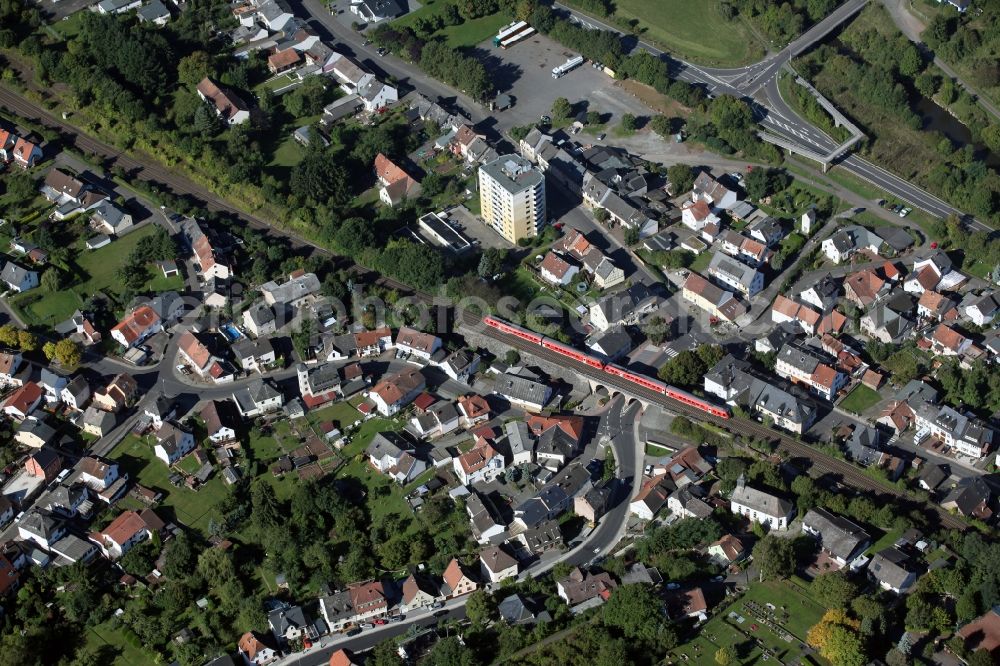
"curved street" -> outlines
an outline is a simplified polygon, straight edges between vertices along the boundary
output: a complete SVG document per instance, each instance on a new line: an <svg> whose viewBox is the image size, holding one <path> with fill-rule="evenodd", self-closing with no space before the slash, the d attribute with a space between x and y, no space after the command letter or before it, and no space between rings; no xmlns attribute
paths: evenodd
<svg viewBox="0 0 1000 666"><path fill-rule="evenodd" d="M623 536L629 517L629 503L636 491L642 443L636 439L634 424L638 421L641 405L618 394L610 400L604 408L589 416L600 415L596 437L598 441L607 441L614 453L617 469L616 477L619 482L615 506L603 516L596 527L573 549L542 558L519 574L520 579L538 576L545 573L557 564L564 562L576 566L582 566L610 552ZM410 612L403 621L378 626L351 637L342 634L322 639L309 651L293 655L277 662L283 666L324 666L335 650L343 648L356 652L369 649L384 640L402 635L414 629L436 625L440 621L464 619L467 596L447 601L443 608L433 611L429 609Z"/></svg>

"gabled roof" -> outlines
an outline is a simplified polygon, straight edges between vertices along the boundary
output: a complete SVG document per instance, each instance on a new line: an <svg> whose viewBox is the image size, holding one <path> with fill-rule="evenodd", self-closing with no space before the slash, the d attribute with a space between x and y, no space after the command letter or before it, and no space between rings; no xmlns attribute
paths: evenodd
<svg viewBox="0 0 1000 666"><path fill-rule="evenodd" d="M147 305L144 305L137 308L129 314L118 324L111 331L119 331L125 340L131 344L140 338L151 328L161 323L160 318L152 308Z"/></svg>
<svg viewBox="0 0 1000 666"><path fill-rule="evenodd" d="M454 591L463 579L476 580L468 574L463 566L457 558L453 558L446 569L443 575L443 579L450 589Z"/></svg>
<svg viewBox="0 0 1000 666"><path fill-rule="evenodd" d="M213 104L219 114L228 120L234 117L237 113L248 110L247 106L240 97L231 91L222 88L210 78L206 77L198 84L197 89L200 94L207 100Z"/></svg>

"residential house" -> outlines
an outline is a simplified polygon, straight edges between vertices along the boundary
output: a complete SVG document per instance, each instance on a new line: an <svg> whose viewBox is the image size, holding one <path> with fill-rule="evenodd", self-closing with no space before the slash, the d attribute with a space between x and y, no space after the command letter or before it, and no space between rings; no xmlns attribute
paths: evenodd
<svg viewBox="0 0 1000 666"><path fill-rule="evenodd" d="M95 542L105 557L116 560L123 556L136 545L152 537L154 533L162 532L165 526L162 520L150 508L138 512L130 510L123 512L103 530L90 535L91 541Z"/></svg>
<svg viewBox="0 0 1000 666"><path fill-rule="evenodd" d="M24 446L37 449L55 442L57 435L56 431L42 420L31 417L24 420L17 426L14 438L15 441Z"/></svg>
<svg viewBox="0 0 1000 666"><path fill-rule="evenodd" d="M189 453L195 448L195 442L193 434L177 424L165 421L155 434L157 442L154 448L155 455L169 466L174 464Z"/></svg>
<svg viewBox="0 0 1000 666"><path fill-rule="evenodd" d="M110 236L118 236L133 226L133 216L106 199L93 209L90 220L92 226L99 231Z"/></svg>
<svg viewBox="0 0 1000 666"><path fill-rule="evenodd" d="M841 263L860 251L865 250L877 254L883 243L882 238L873 232L861 226L851 225L840 229L822 242L821 247L822 251L830 261L836 264Z"/></svg>
<svg viewBox="0 0 1000 666"><path fill-rule="evenodd" d="M735 261L719 253L713 255L707 270L710 276L722 283L734 289L748 299L753 297L763 289L764 283L763 274L747 264Z"/></svg>
<svg viewBox="0 0 1000 666"><path fill-rule="evenodd" d="M953 511L962 516L975 518L987 522L993 515L991 504L991 490L985 480L980 477L967 477L960 480L947 494L941 502L941 507L948 511Z"/></svg>
<svg viewBox="0 0 1000 666"><path fill-rule="evenodd" d="M605 482L594 486L584 494L575 496L573 509L574 513L584 519L591 525L595 525L608 510L613 494L613 484Z"/></svg>
<svg viewBox="0 0 1000 666"><path fill-rule="evenodd" d="M432 334L426 333L404 326L399 329L395 342L395 345L398 350L410 355L429 361L432 355L442 347L442 342L440 338Z"/></svg>
<svg viewBox="0 0 1000 666"><path fill-rule="evenodd" d="M62 390L69 384L68 378L49 369L44 366L41 370L39 384L43 391L46 403L50 404L56 404L60 402Z"/></svg>
<svg viewBox="0 0 1000 666"><path fill-rule="evenodd" d="M985 652L990 660L994 663L1000 662L1000 608L995 606L987 611L958 630L956 635L964 641L964 646L968 655ZM968 6L967 0L949 0L949 4Z"/></svg>
<svg viewBox="0 0 1000 666"><path fill-rule="evenodd" d="M165 26L171 20L171 14L161 0L151 0L147 4L137 10L137 16L140 23L151 23L159 27Z"/></svg>
<svg viewBox="0 0 1000 666"><path fill-rule="evenodd" d="M478 589L478 582L457 559L453 558L444 572L443 579L445 587L441 590L447 598L454 598L468 594Z"/></svg>
<svg viewBox="0 0 1000 666"><path fill-rule="evenodd" d="M186 330L181 335L178 342L178 350L181 356L200 378L212 380L217 383L226 383L234 380L234 371L227 361L219 358L211 351L203 340L203 336L190 330Z"/></svg>
<svg viewBox="0 0 1000 666"><path fill-rule="evenodd" d="M277 354L271 338L264 337L255 339L243 338L232 345L233 354L243 369L247 371L258 371L263 372L264 369L274 365L277 361Z"/></svg>
<svg viewBox="0 0 1000 666"><path fill-rule="evenodd" d="M137 382L132 376L122 372L114 378L105 389L96 391L93 396L93 403L98 409L111 412L117 412L126 407L133 405L139 397L139 388Z"/></svg>
<svg viewBox="0 0 1000 666"><path fill-rule="evenodd" d="M714 179L708 171L703 171L696 177L692 191L692 200L705 202L717 211L728 209L736 205L740 199L735 192L727 188L718 181Z"/></svg>
<svg viewBox="0 0 1000 666"><path fill-rule="evenodd" d="M381 473L387 475L398 483L404 485L413 480L426 470L426 463L416 457L409 443L396 433L389 431L377 433L370 443L366 453L372 466Z"/></svg>
<svg viewBox="0 0 1000 666"><path fill-rule="evenodd" d="M948 406L939 407L928 403L922 403L914 410L917 433L913 439L918 442L928 436L937 438L963 456L975 459L983 457L991 448L994 437L994 431L989 425L974 417L959 412Z"/></svg>
<svg viewBox="0 0 1000 666"><path fill-rule="evenodd" d="M574 277L579 271L579 267L570 263L554 252L549 251L539 265L539 274L542 279L552 284L560 286L565 286L571 283Z"/></svg>
<svg viewBox="0 0 1000 666"><path fill-rule="evenodd" d="M11 261L7 261L0 272L0 279L7 287L7 289L20 293L31 290L39 285L39 275L37 271L25 268Z"/></svg>
<svg viewBox="0 0 1000 666"><path fill-rule="evenodd" d="M689 589L668 591L665 597L665 614L671 619L692 619L702 623L707 620L708 605L703 590L699 587L694 587Z"/></svg>
<svg viewBox="0 0 1000 666"><path fill-rule="evenodd" d="M81 481L90 487L98 491L106 490L122 477L117 462L112 461L95 456L89 456L81 460L79 464Z"/></svg>
<svg viewBox="0 0 1000 666"><path fill-rule="evenodd" d="M238 652L242 656L246 666L266 666L273 663L279 659L279 653L273 648L269 646L259 638L252 632L248 631L238 640Z"/></svg>
<svg viewBox="0 0 1000 666"><path fill-rule="evenodd" d="M300 270L290 274L288 280L280 284L270 281L260 286L260 290L267 304L273 306L280 312L288 309L301 307L313 301L320 290L321 285L317 276L313 273Z"/></svg>
<svg viewBox="0 0 1000 666"><path fill-rule="evenodd" d="M822 551L841 567L847 566L863 553L871 541L871 537L863 528L847 519L832 513L820 507L816 507L807 512L803 520L802 531L814 537L819 541Z"/></svg>
<svg viewBox="0 0 1000 666"><path fill-rule="evenodd" d="M137 346L150 337L162 330L162 320L150 306L142 305L130 312L124 319L111 329L111 336L127 349Z"/></svg>
<svg viewBox="0 0 1000 666"><path fill-rule="evenodd" d="M699 486L691 484L675 489L668 497L666 505L672 514L683 518L689 518L706 519L711 516L713 509L705 500L706 492Z"/></svg>
<svg viewBox="0 0 1000 666"><path fill-rule="evenodd" d="M18 137L12 152L13 163L18 166L25 169L34 167L43 156L42 150L37 144L22 137Z"/></svg>
<svg viewBox="0 0 1000 666"><path fill-rule="evenodd" d="M662 474L645 481L640 490L629 505L630 511L641 519L649 521L666 505L669 496L677 488L667 474Z"/></svg>
<svg viewBox="0 0 1000 666"><path fill-rule="evenodd" d="M252 382L237 389L232 396L240 415L244 418L254 418L280 409L284 403L284 395L266 380L262 379L257 379Z"/></svg>
<svg viewBox="0 0 1000 666"><path fill-rule="evenodd" d="M964 308L964 313L975 325L986 327L990 325L1000 311L1000 295L994 292L990 292L983 295Z"/></svg>
<svg viewBox="0 0 1000 666"><path fill-rule="evenodd" d="M481 576L483 580L495 585L509 578L516 578L518 571L518 561L501 546L495 545L482 550L479 555Z"/></svg>
<svg viewBox="0 0 1000 666"><path fill-rule="evenodd" d="M605 331L617 325L637 325L642 317L655 311L661 305L661 299L652 293L642 284L631 286L628 290L603 296L590 306L590 322L598 330Z"/></svg>
<svg viewBox="0 0 1000 666"><path fill-rule="evenodd" d="M830 312L835 306L839 297L841 285L841 281L828 273L816 283L799 293L799 299L805 303L813 306L823 313Z"/></svg>
<svg viewBox="0 0 1000 666"><path fill-rule="evenodd" d="M182 225L183 234L192 250L191 260L195 264L198 275L203 279L207 281L211 279L226 280L233 276L233 268L224 251L223 245L218 239L208 236L195 219L187 219Z"/></svg>
<svg viewBox="0 0 1000 666"><path fill-rule="evenodd" d="M757 215L749 222L746 231L750 237L763 243L769 247L772 247L781 241L785 235L785 230L782 225L780 220L771 216ZM733 210L730 210L730 214L733 215Z"/></svg>
<svg viewBox="0 0 1000 666"><path fill-rule="evenodd" d="M552 388L546 384L541 382L538 375L522 367L515 367L498 376L494 384L493 392L501 396L514 406L531 411L540 411L550 400L552 393Z"/></svg>
<svg viewBox="0 0 1000 666"><path fill-rule="evenodd" d="M374 402L378 412L384 416L391 416L397 413L411 402L426 387L426 381L420 370L415 368L407 368L387 378L383 379L370 390L368 396Z"/></svg>
<svg viewBox="0 0 1000 666"><path fill-rule="evenodd" d="M378 181L380 185L379 194L380 200L386 205L393 206L406 199L418 196L421 190L420 183L403 169L397 165L380 152L375 158L374 167Z"/></svg>
<svg viewBox="0 0 1000 666"><path fill-rule="evenodd" d="M469 350L460 349L453 352L446 357L439 365L439 366L450 379L464 383L469 383L473 376L479 368L481 360L479 355Z"/></svg>
<svg viewBox="0 0 1000 666"><path fill-rule="evenodd" d="M936 491L950 477L950 473L945 466L936 464L926 464L918 475L918 485L924 490L931 492Z"/></svg>
<svg viewBox="0 0 1000 666"><path fill-rule="evenodd" d="M922 292L917 303L917 311L918 317L924 320L928 320L940 322L945 321L953 321L959 318L958 302L946 295L929 290Z"/></svg>
<svg viewBox="0 0 1000 666"><path fill-rule="evenodd" d="M76 411L82 411L84 406L90 398L91 392L89 384L83 375L77 375L72 379L62 389L59 395L60 401L68 407Z"/></svg>
<svg viewBox="0 0 1000 666"><path fill-rule="evenodd" d="M408 613L420 609L428 608L443 599L439 585L430 577L417 573L411 573L404 581L401 587L402 596L399 609L403 613Z"/></svg>
<svg viewBox="0 0 1000 666"><path fill-rule="evenodd" d="M0 354L0 387L7 388L19 386L23 385L23 380L19 375L19 371L22 367L23 356L17 351L2 351Z"/></svg>
<svg viewBox="0 0 1000 666"><path fill-rule="evenodd" d="M67 534L65 522L48 512L37 509L31 509L17 523L17 533L21 540L32 542L46 550L50 550L52 546Z"/></svg>
<svg viewBox="0 0 1000 666"><path fill-rule="evenodd" d="M688 201L682 204L681 208L682 214L681 221L683 225L696 232L700 232L708 226L714 224L717 229L720 224L720 220L712 211L710 207L706 202L700 200L698 201Z"/></svg>
<svg viewBox="0 0 1000 666"><path fill-rule="evenodd" d="M25 463L25 470L28 475L33 477L42 479L44 483L48 483L55 479L58 474L62 471L64 464L63 458L52 448L47 446L43 446L29 455Z"/></svg>
<svg viewBox="0 0 1000 666"><path fill-rule="evenodd" d="M493 481L505 468L505 459L487 440L480 439L474 447L467 452L458 456L453 459L453 469L460 482L465 485L471 485Z"/></svg>
<svg viewBox="0 0 1000 666"><path fill-rule="evenodd" d="M893 308L889 302L882 301L876 304L860 320L860 328L863 333L874 339L884 343L897 344L913 335L915 326L914 321L905 314Z"/></svg>
<svg viewBox="0 0 1000 666"><path fill-rule="evenodd" d="M745 480L742 476L738 480L735 488L730 498L730 509L732 513L746 517L753 522L757 522L772 530L786 530L795 514L794 504L788 500L746 485Z"/></svg>
<svg viewBox="0 0 1000 666"><path fill-rule="evenodd" d="M743 361L738 361L731 356L726 356L704 377L704 388L705 392L719 397L731 404L743 405L756 415L772 419L775 425L795 433L803 433L810 427L816 417L816 408L807 402L799 399L788 392L748 373L749 364Z"/></svg>
<svg viewBox="0 0 1000 666"><path fill-rule="evenodd" d="M808 387L811 392L831 402L839 390L847 384L848 377L836 368L821 350L801 343L786 343L778 353L775 369L777 375Z"/></svg>
<svg viewBox="0 0 1000 666"><path fill-rule="evenodd" d="M317 631L301 606L294 606L284 605L269 612L268 621L273 637L282 651L288 651L290 644L294 641L317 638Z"/></svg>
<svg viewBox="0 0 1000 666"><path fill-rule="evenodd" d="M875 554L870 563L868 569L870 574L882 589L897 594L902 594L909 590L916 581L917 575L907 567L908 561L907 556L896 548L887 548Z"/></svg>
<svg viewBox="0 0 1000 666"><path fill-rule="evenodd" d="M721 566L727 567L745 558L748 554L747 548L739 538L730 534L726 534L718 540L709 545L706 552L710 559L717 564Z"/></svg>
<svg viewBox="0 0 1000 666"><path fill-rule="evenodd" d="M972 346L972 340L966 337L956 330L941 322L929 335L925 332L925 337L929 342L932 350L936 355L943 356L959 356L966 353Z"/></svg>
<svg viewBox="0 0 1000 666"><path fill-rule="evenodd" d="M43 397L43 392L40 386L34 382L26 382L12 393L3 403L2 411L7 416L17 421L22 421L32 414L39 405Z"/></svg>
<svg viewBox="0 0 1000 666"><path fill-rule="evenodd" d="M405 5L398 0L352 0L350 8L351 12L355 14L362 20L368 23L376 23L401 16L406 12Z"/></svg>
<svg viewBox="0 0 1000 666"><path fill-rule="evenodd" d="M874 271L869 268L850 275L844 281L844 290L846 299L861 308L868 308L882 294L889 288L885 280Z"/></svg>
<svg viewBox="0 0 1000 666"><path fill-rule="evenodd" d="M747 312L746 306L742 303L730 292L716 286L697 273L691 272L685 282L682 291L682 297L707 312L712 316L729 322L734 321Z"/></svg>
<svg viewBox="0 0 1000 666"><path fill-rule="evenodd" d="M256 338L258 338L275 333L277 329L277 323L275 313L271 306L263 302L259 302L244 311L242 316L244 328Z"/></svg>
<svg viewBox="0 0 1000 666"><path fill-rule="evenodd" d="M250 117L249 108L243 100L233 91L222 87L210 78L206 77L197 85L197 92L200 98L212 106L218 117L228 125L237 125L248 121Z"/></svg>
<svg viewBox="0 0 1000 666"><path fill-rule="evenodd" d="M209 440L214 444L219 444L236 440L239 424L239 419L233 412L233 403L226 401L209 400L200 412L200 417L204 423Z"/></svg>
<svg viewBox="0 0 1000 666"><path fill-rule="evenodd" d="M514 466L528 464L534 461L534 442L529 434L527 425L522 421L508 421L504 426L507 448L510 454L509 466Z"/></svg>
<svg viewBox="0 0 1000 666"><path fill-rule="evenodd" d="M599 598L598 604L610 598L612 592L617 588L617 584L608 572L601 572L596 574L582 571L579 567L575 567L566 578L557 581L557 593L571 608Z"/></svg>
<svg viewBox="0 0 1000 666"><path fill-rule="evenodd" d="M473 488L466 498L466 511L469 517L473 537L479 544L486 545L497 540L506 533L507 525L500 511L490 495L486 494L481 494Z"/></svg>
<svg viewBox="0 0 1000 666"><path fill-rule="evenodd" d="M905 292L919 295L928 290L939 292L953 291L966 281L966 276L953 269L951 260L944 252L937 250L928 256L915 260L912 270L903 284Z"/></svg>
<svg viewBox="0 0 1000 666"><path fill-rule="evenodd" d="M117 419L114 412L106 411L102 409L95 403L88 407L84 412L81 418L82 430L87 433L99 438L109 433L117 424Z"/></svg>

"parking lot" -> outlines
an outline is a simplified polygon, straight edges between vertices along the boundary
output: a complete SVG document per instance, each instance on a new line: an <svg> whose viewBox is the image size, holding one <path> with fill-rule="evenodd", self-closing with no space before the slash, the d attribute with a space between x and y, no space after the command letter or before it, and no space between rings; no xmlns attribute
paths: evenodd
<svg viewBox="0 0 1000 666"><path fill-rule="evenodd" d="M495 113L498 130L505 131L512 127L524 125L537 121L541 115L550 113L553 102L560 97L567 98L576 110L596 111L605 115L609 127L616 125L624 113L631 113L638 117L651 115L651 111L637 99L624 92L613 79L587 62L557 79L552 79L551 70L575 54L545 36L535 35L504 50L494 47L489 41L481 44L478 51L493 79L498 91L512 95L516 102L510 110Z"/></svg>

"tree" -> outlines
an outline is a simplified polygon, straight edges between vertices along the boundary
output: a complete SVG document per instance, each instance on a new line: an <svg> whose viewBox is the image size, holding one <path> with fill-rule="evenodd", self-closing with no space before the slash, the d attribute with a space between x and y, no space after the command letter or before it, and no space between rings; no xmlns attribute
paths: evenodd
<svg viewBox="0 0 1000 666"><path fill-rule="evenodd" d="M662 317L657 315L650 318L642 327L643 332L652 344L659 345L665 342L670 332L670 328L668 322Z"/></svg>
<svg viewBox="0 0 1000 666"><path fill-rule="evenodd" d="M403 666L403 660L399 657L395 643L389 640L384 640L377 644L375 648L371 651L366 661L367 666ZM453 9L454 5L447 5Z"/></svg>
<svg viewBox="0 0 1000 666"><path fill-rule="evenodd" d="M511 349L506 352L504 357L504 361L508 366L512 366L516 365L520 363L521 358L518 352L513 349Z"/></svg>
<svg viewBox="0 0 1000 666"><path fill-rule="evenodd" d="M421 666L474 666L476 661L470 650L459 642L458 637L450 636L438 641L424 658L419 661Z"/></svg>
<svg viewBox="0 0 1000 666"><path fill-rule="evenodd" d="M487 248L482 255L477 270L477 274L484 279L488 279L501 272L507 255L506 250L498 248Z"/></svg>
<svg viewBox="0 0 1000 666"><path fill-rule="evenodd" d="M497 607L495 599L484 590L480 589L472 593L469 597L466 606L466 613L468 618L473 624L480 625L484 625L495 618Z"/></svg>
<svg viewBox="0 0 1000 666"><path fill-rule="evenodd" d="M207 53L203 51L195 51L179 61L177 67L178 82L188 88L194 88L206 77L214 73L211 56Z"/></svg>
<svg viewBox="0 0 1000 666"><path fill-rule="evenodd" d="M82 357L82 349L78 343L68 337L54 344L54 359L64 367L74 367L80 364Z"/></svg>
<svg viewBox="0 0 1000 666"><path fill-rule="evenodd" d="M968 666L990 666L995 664L993 656L984 648L977 650L968 656L967 660Z"/></svg>
<svg viewBox="0 0 1000 666"><path fill-rule="evenodd" d="M693 186L695 178L693 171L690 166L683 164L671 165L667 170L667 177L671 186L671 190L674 195L678 195L691 190Z"/></svg>
<svg viewBox="0 0 1000 666"><path fill-rule="evenodd" d="M48 291L54 293L60 291L62 287L62 276L60 271L54 266L51 266L43 272L41 280L41 286Z"/></svg>
<svg viewBox="0 0 1000 666"><path fill-rule="evenodd" d="M858 586L849 579L843 570L817 575L810 585L810 590L819 602L828 608L846 608L851 601L858 593Z"/></svg>
<svg viewBox="0 0 1000 666"><path fill-rule="evenodd" d="M753 549L753 558L760 571L760 579L765 580L786 578L794 572L796 564L795 552L790 540L769 534L760 540Z"/></svg>
<svg viewBox="0 0 1000 666"><path fill-rule="evenodd" d="M18 336L18 329L12 324L8 323L0 326L0 343L8 347L17 347L19 343Z"/></svg>
<svg viewBox="0 0 1000 666"><path fill-rule="evenodd" d="M625 229L623 237L625 244L631 246L636 244L640 239L640 233L638 227L632 226Z"/></svg>
<svg viewBox="0 0 1000 666"><path fill-rule="evenodd" d="M17 332L18 345L21 350L30 352L38 349L39 343L37 336L30 332L25 330L21 330Z"/></svg>
<svg viewBox="0 0 1000 666"><path fill-rule="evenodd" d="M51 361L55 356L55 343L51 342L46 342L43 346L43 353L47 359Z"/></svg>
<svg viewBox="0 0 1000 666"><path fill-rule="evenodd" d="M280 506L272 486L265 481L258 479L251 485L251 503L252 509L251 518L258 540L263 543L274 528L278 527L281 522L281 513Z"/></svg>
<svg viewBox="0 0 1000 666"><path fill-rule="evenodd" d="M552 106L551 113L554 120L562 120L567 119L572 115L573 109L569 101L563 97L559 97L554 102Z"/></svg>
<svg viewBox="0 0 1000 666"><path fill-rule="evenodd" d="M595 126L601 124L601 113L592 110L587 112L586 117L586 124L590 126Z"/></svg>
<svg viewBox="0 0 1000 666"><path fill-rule="evenodd" d="M651 129L663 139L672 133L672 122L670 118L664 115L657 115L650 122Z"/></svg>
<svg viewBox="0 0 1000 666"><path fill-rule="evenodd" d="M786 188L790 183L790 177L782 171L777 169L766 169L758 168L749 172L745 178L745 188L749 197L756 200L761 200Z"/></svg>
<svg viewBox="0 0 1000 666"><path fill-rule="evenodd" d="M624 132L630 133L635 131L637 126L637 121L636 116L630 113L626 113L622 116L621 123L621 127Z"/></svg>
<svg viewBox="0 0 1000 666"><path fill-rule="evenodd" d="M858 621L848 616L845 610L833 609L827 611L818 623L809 629L807 636L807 643L818 650L821 655L836 666L863 666L867 663L862 644L857 632L859 625Z"/></svg>
<svg viewBox="0 0 1000 666"><path fill-rule="evenodd" d="M642 639L656 641L664 627L664 619L661 602L650 586L644 584L622 585L615 589L610 598L603 608L602 616L605 624L620 629L626 638Z"/></svg>
<svg viewBox="0 0 1000 666"><path fill-rule="evenodd" d="M719 666L729 666L732 664L736 663L737 659L735 652L731 646L722 646L716 651L714 659Z"/></svg>

